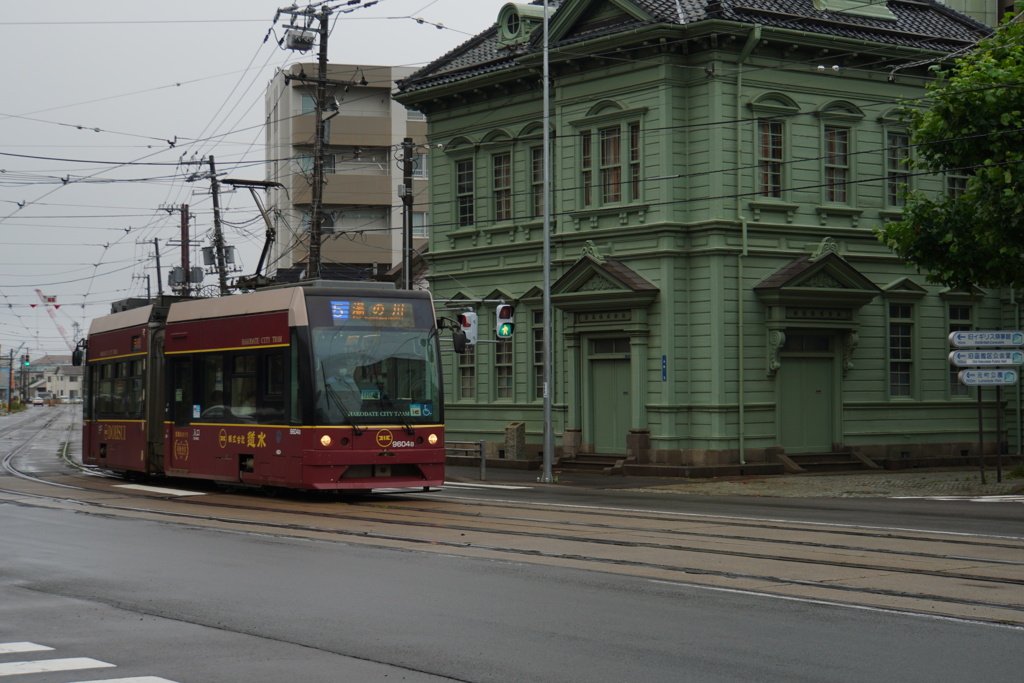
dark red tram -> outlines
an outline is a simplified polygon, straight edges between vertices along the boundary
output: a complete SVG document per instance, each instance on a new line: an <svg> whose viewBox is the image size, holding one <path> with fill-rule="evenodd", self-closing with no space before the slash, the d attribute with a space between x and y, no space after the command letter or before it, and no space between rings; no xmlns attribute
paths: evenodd
<svg viewBox="0 0 1024 683"><path fill-rule="evenodd" d="M445 459L439 344L432 302L426 292L408 291L374 283L342 283L276 288L220 298L176 302L168 306L148 305L93 320L87 344L83 462L119 472L199 478L235 484L326 490L441 486Z"/></svg>

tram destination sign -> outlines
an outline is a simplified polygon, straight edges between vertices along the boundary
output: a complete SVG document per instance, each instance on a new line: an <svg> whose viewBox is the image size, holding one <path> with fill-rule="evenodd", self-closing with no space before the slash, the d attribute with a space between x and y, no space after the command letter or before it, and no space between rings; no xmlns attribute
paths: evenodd
<svg viewBox="0 0 1024 683"><path fill-rule="evenodd" d="M1013 347L1024 345L1024 331L1000 331L964 330L951 332L948 337L950 344L955 348L984 347L982 348Z"/></svg>
<svg viewBox="0 0 1024 683"><path fill-rule="evenodd" d="M1017 383L1019 376L1019 372L1014 369L967 369L959 371L958 375L960 382L969 386L1004 386L1013 385Z"/></svg>
<svg viewBox="0 0 1024 683"><path fill-rule="evenodd" d="M987 350L980 349L976 350L960 350L949 352L949 362L958 367L1018 366L1024 364L1024 350L1016 349L993 349Z"/></svg>

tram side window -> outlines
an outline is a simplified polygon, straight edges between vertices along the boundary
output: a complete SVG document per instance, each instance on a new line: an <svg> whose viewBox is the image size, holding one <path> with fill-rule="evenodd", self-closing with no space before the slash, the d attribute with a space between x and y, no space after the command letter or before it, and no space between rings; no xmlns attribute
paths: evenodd
<svg viewBox="0 0 1024 683"><path fill-rule="evenodd" d="M183 358L173 361L171 367L170 398L172 407L170 412L176 425L183 426L190 424L193 415L192 366L191 359Z"/></svg>
<svg viewBox="0 0 1024 683"><path fill-rule="evenodd" d="M278 423L284 421L285 411L284 396L286 376L286 365L284 352L275 350L267 353L261 359L262 382L260 399L259 422Z"/></svg>
<svg viewBox="0 0 1024 683"><path fill-rule="evenodd" d="M250 420L256 413L256 356L252 354L234 356L232 360L231 393L231 412L237 416Z"/></svg>
<svg viewBox="0 0 1024 683"><path fill-rule="evenodd" d="M130 376L129 412L137 416L141 416L144 412L145 406L145 359L131 361L130 368Z"/></svg>
<svg viewBox="0 0 1024 683"><path fill-rule="evenodd" d="M211 354L204 357L202 363L201 418L224 418L227 413L224 391L224 360L222 354Z"/></svg>
<svg viewBox="0 0 1024 683"><path fill-rule="evenodd" d="M99 376L97 403L97 412L101 414L114 412L112 408L114 401L114 374L115 368L113 364L107 363L95 368L98 372Z"/></svg>

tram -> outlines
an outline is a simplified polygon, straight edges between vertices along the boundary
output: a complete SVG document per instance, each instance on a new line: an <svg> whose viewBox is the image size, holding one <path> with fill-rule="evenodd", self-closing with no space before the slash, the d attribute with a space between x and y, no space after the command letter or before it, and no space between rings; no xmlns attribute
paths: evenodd
<svg viewBox="0 0 1024 683"><path fill-rule="evenodd" d="M315 490L439 487L443 482L445 460L442 385L438 336L432 301L426 292L398 290L389 284L319 282L209 299L183 300L164 306L151 303L93 320L85 344L85 362L83 462L128 476L155 475L204 479L230 484Z"/></svg>

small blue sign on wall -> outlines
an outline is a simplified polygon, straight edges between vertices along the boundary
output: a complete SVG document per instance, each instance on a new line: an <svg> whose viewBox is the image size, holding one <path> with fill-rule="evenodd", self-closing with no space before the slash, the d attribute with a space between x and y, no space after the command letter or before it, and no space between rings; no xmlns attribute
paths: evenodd
<svg viewBox="0 0 1024 683"><path fill-rule="evenodd" d="M663 354L662 359L662 381L667 383L667 356Z"/></svg>

